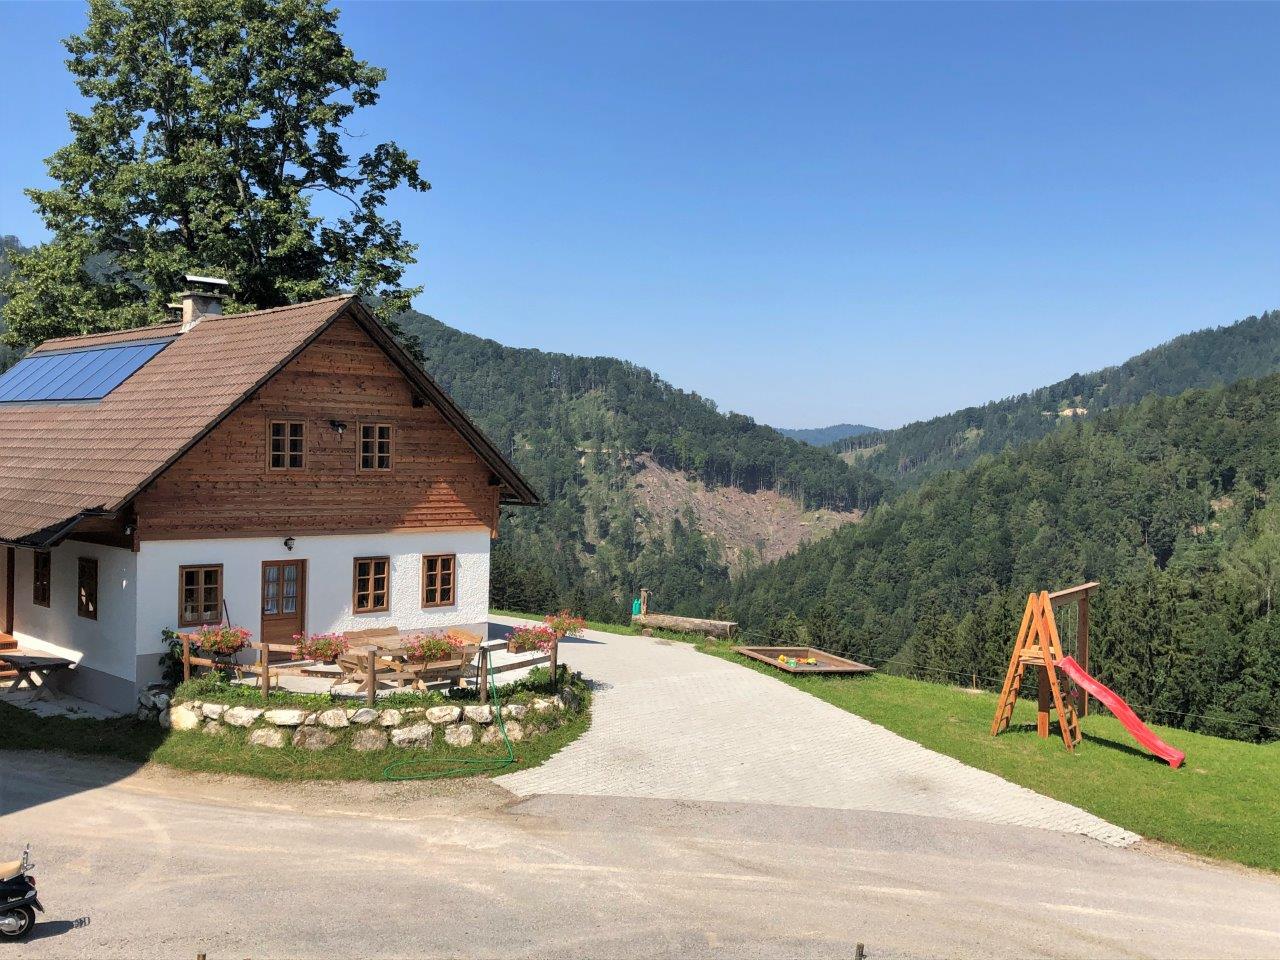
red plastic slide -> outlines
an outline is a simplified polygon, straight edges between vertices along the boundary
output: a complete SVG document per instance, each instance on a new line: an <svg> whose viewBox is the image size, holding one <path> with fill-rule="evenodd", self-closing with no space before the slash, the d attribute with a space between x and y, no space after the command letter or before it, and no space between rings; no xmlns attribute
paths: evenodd
<svg viewBox="0 0 1280 960"><path fill-rule="evenodd" d="M1141 745L1176 769L1185 761L1185 753L1165 743L1147 727L1122 698L1088 674L1072 657L1065 657L1056 664L1079 686L1107 707Z"/></svg>

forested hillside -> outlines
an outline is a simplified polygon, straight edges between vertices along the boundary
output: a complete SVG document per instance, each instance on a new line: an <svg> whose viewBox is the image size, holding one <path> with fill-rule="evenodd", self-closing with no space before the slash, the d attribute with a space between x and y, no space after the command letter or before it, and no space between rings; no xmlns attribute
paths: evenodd
<svg viewBox="0 0 1280 960"><path fill-rule="evenodd" d="M1091 665L1095 674L1156 720L1227 736L1266 739L1280 736L1280 502L1280 375L1112 409L970 467L929 479L920 488L875 509L866 520L734 582L731 611L753 631L851 653L926 676L999 686L1027 592L1097 579L1103 583L1094 611ZM1275 322L1275 315L1248 325L1253 331Z"/></svg>
<svg viewBox="0 0 1280 960"><path fill-rule="evenodd" d="M1112 407L1133 404L1149 394L1174 395L1190 389L1229 383L1244 377L1260 377L1280 370L1280 311L1273 311L1223 327L1211 328L1180 336L1114 367L1074 376L1036 391L969 408L893 430L866 434L837 442L836 448L842 455L888 481L910 485L940 471L968 466L983 454L992 453L1045 436L1062 423Z"/></svg>
<svg viewBox="0 0 1280 960"><path fill-rule="evenodd" d="M656 517L639 508L632 479L638 453L649 453L653 463L694 476L710 487L726 485L747 491L774 490L809 508L866 509L882 495L884 484L861 469L851 468L830 451L791 440L743 415L720 413L710 400L671 386L649 370L613 358L581 357L510 347L457 331L421 313L409 312L398 319L405 333L419 339L430 371L517 464L547 501L541 510L509 510L494 558L494 604L535 611L568 602L593 618L615 618L629 613L629 599L641 584L651 589L666 611L693 612L713 606L727 588L728 572L715 543L705 538L693 516Z"/></svg>
<svg viewBox="0 0 1280 960"><path fill-rule="evenodd" d="M877 428L861 424L842 423L830 426L817 428L776 428L780 434L814 446L829 446L846 439L876 432Z"/></svg>

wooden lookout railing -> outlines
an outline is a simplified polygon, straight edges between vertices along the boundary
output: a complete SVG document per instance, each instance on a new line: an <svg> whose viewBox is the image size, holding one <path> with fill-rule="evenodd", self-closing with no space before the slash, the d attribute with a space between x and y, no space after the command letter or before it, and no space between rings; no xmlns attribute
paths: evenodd
<svg viewBox="0 0 1280 960"><path fill-rule="evenodd" d="M181 635L182 647L183 681L190 680L193 666L219 670L231 670L240 674L258 675L259 685L264 698L271 691L273 673L279 676L279 670L273 671L269 664L270 653L294 653L295 647L291 644L269 644L249 642L242 649L257 651L257 658L249 663L236 660L217 660L192 654L191 635Z"/></svg>

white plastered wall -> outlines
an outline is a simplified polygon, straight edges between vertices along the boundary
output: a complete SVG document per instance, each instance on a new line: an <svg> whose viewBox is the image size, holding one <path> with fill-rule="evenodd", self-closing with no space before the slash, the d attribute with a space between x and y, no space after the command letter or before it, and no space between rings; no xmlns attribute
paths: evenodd
<svg viewBox="0 0 1280 960"><path fill-rule="evenodd" d="M126 549L68 540L51 551L50 607L46 608L32 603L33 551L20 549L16 551L14 635L21 648L69 658L83 667L132 682L135 677L137 622L137 555ZM94 620L78 616L78 560L81 556L98 559L98 618Z"/></svg>
<svg viewBox="0 0 1280 960"><path fill-rule="evenodd" d="M260 631L261 565L264 561L296 559L307 560L306 628L308 632L336 632L390 626L411 630L485 623L488 615L490 535L487 529L442 532L421 532L297 537L291 552L280 537L142 542L138 555L138 600L137 653L144 656L163 652L162 631L177 628L180 565L224 565L224 594L231 623L248 628L257 640ZM357 615L352 613L352 583L354 558L387 555L391 560L390 611ZM447 607L421 608L421 557L425 554L457 554L456 603Z"/></svg>

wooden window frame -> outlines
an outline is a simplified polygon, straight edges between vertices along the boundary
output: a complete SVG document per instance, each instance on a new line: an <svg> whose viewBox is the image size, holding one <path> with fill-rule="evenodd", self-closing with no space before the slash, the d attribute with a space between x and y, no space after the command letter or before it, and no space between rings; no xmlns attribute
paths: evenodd
<svg viewBox="0 0 1280 960"><path fill-rule="evenodd" d="M97 621L99 612L99 566L97 558L80 556L77 563L77 615L82 618ZM91 580L87 579L86 571L91 571L92 575Z"/></svg>
<svg viewBox="0 0 1280 960"><path fill-rule="evenodd" d="M421 604L423 608L438 608L455 606L457 602L457 573L458 567L456 554L432 554L422 555L421 570ZM437 562L435 591L437 596L437 600L428 600L428 564L431 560ZM449 583L447 600L442 597L443 590L440 584L440 578L444 573L444 564L447 560Z"/></svg>
<svg viewBox="0 0 1280 960"><path fill-rule="evenodd" d="M306 469L307 431L305 421L293 419L269 419L267 423L267 461L268 469L273 472L292 472ZM279 453L283 460L283 466L274 465L277 454L275 447L275 428L278 424L284 427L283 448ZM299 462L296 466L289 461L295 452L291 449L293 439L292 427L299 427L301 431L298 440L301 448L297 451Z"/></svg>
<svg viewBox="0 0 1280 960"><path fill-rule="evenodd" d="M179 609L178 624L183 627L198 626L221 623L224 597L224 569L222 564L179 565ZM205 618L199 614L194 618L185 617L186 603L186 573L195 571L200 579L196 587L198 594L196 606L198 610L203 607L204 573L211 570L217 570L216 598L214 619Z"/></svg>
<svg viewBox="0 0 1280 960"><path fill-rule="evenodd" d="M32 579L32 605L47 608L51 608L52 556L50 552L38 550L33 552ZM40 577L40 566L42 559L45 565L44 576Z"/></svg>
<svg viewBox="0 0 1280 960"><path fill-rule="evenodd" d="M357 466L360 472L371 473L388 473L394 470L395 432L394 423L384 422L363 422L358 425L357 446ZM373 458L374 466L365 466L365 430L371 428L375 431L373 439ZM383 428L387 429L386 454L387 465L383 467L376 465L382 454L379 445L383 442L377 432Z"/></svg>
<svg viewBox="0 0 1280 960"><path fill-rule="evenodd" d="M352 609L354 614L361 614L387 612L390 608L391 578L391 561L389 556L354 557L353 564L353 580ZM376 563L385 563L385 571L384 604L377 606L372 605L375 592ZM369 605L364 606L360 605L360 566L363 562L370 564L368 577L369 585L367 592Z"/></svg>

